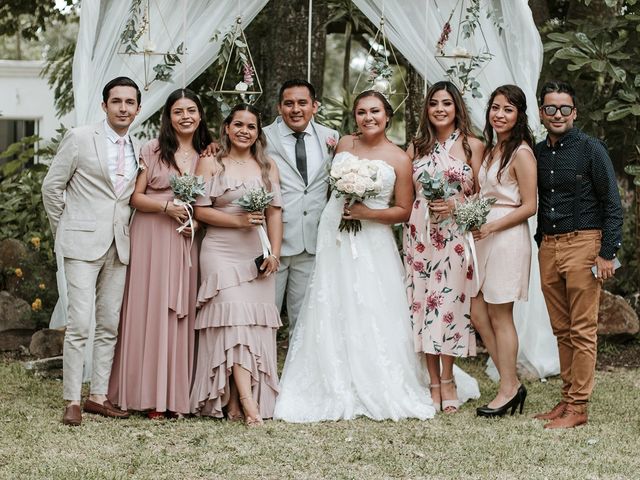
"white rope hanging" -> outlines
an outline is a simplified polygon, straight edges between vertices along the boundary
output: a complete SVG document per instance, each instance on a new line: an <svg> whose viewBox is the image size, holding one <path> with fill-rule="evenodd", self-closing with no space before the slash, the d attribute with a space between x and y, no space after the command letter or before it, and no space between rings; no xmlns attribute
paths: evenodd
<svg viewBox="0 0 640 480"><path fill-rule="evenodd" d="M312 16L313 0L309 0L308 9L309 9L308 18L308 41L307 64L307 80L310 84L311 80L311 65L312 43Z"/></svg>

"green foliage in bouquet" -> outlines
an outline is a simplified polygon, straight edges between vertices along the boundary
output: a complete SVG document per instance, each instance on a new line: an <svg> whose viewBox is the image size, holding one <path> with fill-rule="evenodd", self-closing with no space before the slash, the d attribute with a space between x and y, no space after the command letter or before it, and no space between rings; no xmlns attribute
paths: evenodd
<svg viewBox="0 0 640 480"><path fill-rule="evenodd" d="M247 211L254 212L262 211L267 208L274 198L274 192L267 192L263 186L259 188L251 189L240 198L233 202L235 204L240 206Z"/></svg>
<svg viewBox="0 0 640 480"><path fill-rule="evenodd" d="M429 200L445 199L445 200L454 195L461 190L461 185L459 181L449 182L445 177L443 171L438 171L435 175L430 175L425 169L418 179L422 186L422 192L424 197Z"/></svg>
<svg viewBox="0 0 640 480"><path fill-rule="evenodd" d="M194 203L198 196L204 195L206 190L204 180L202 176L197 176L184 173L184 175L172 175L170 178L170 185L176 198L186 204Z"/></svg>

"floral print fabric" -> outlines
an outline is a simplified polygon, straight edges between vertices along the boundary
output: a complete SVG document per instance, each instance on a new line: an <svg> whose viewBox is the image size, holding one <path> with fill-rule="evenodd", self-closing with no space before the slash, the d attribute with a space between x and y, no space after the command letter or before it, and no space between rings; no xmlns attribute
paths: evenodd
<svg viewBox="0 0 640 480"><path fill-rule="evenodd" d="M464 237L459 231L453 218L439 218L429 214L428 201L422 194L422 186L418 179L424 170L433 175L442 170L448 182L459 181L462 189L456 196L456 201L463 201L465 196L473 193L473 171L467 163L452 156L449 152L461 134L457 129L444 143L436 143L433 152L413 161L413 177L416 196L410 218L403 230L403 248L406 286L414 335L414 351L432 354L441 354L464 357L475 354L475 334L470 322L470 295L473 266L466 261Z"/></svg>

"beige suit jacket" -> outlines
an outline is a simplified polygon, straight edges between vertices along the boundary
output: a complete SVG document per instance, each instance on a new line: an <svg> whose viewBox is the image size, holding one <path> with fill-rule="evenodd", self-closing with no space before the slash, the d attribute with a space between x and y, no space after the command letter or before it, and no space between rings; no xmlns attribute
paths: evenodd
<svg viewBox="0 0 640 480"><path fill-rule="evenodd" d="M106 133L103 122L97 124L71 129L65 136L43 182L42 191L43 202L56 242L56 248L63 257L86 261L94 261L103 256L115 240L118 256L123 265L129 263L129 224L131 213L129 201L135 187L135 175L126 185L123 191L117 195L109 174ZM137 163L140 151L140 143L135 137L130 135Z"/></svg>

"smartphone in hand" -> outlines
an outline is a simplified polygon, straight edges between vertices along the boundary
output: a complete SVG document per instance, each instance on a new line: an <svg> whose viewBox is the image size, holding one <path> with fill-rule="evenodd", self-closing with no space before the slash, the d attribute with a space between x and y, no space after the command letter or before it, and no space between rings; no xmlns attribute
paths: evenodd
<svg viewBox="0 0 640 480"><path fill-rule="evenodd" d="M621 265L621 264L617 257L615 258L614 259L614 271L618 269ZM591 267L591 270L595 278L596 277L597 279L597 266L595 265Z"/></svg>

